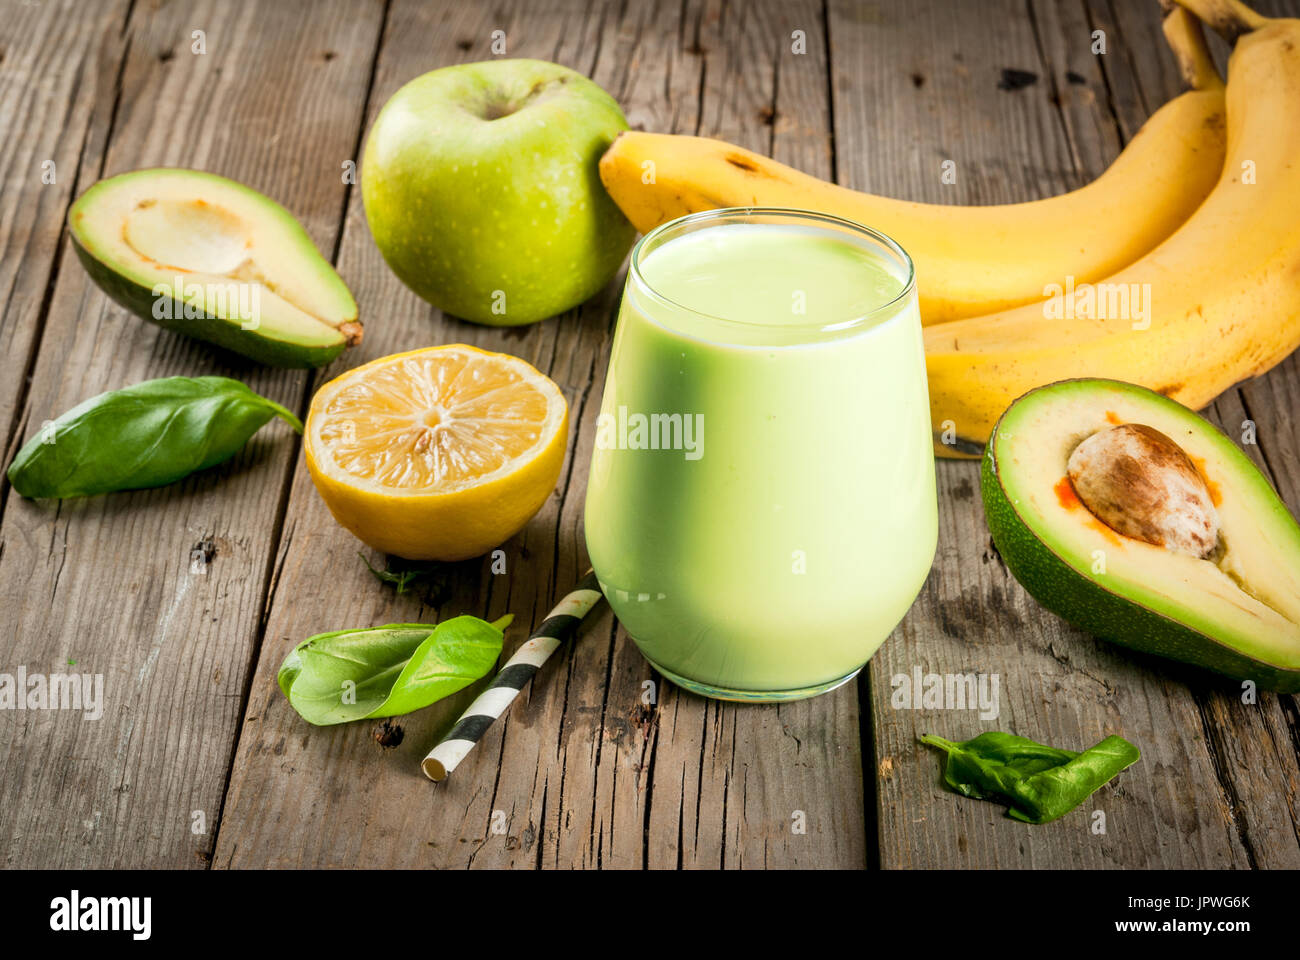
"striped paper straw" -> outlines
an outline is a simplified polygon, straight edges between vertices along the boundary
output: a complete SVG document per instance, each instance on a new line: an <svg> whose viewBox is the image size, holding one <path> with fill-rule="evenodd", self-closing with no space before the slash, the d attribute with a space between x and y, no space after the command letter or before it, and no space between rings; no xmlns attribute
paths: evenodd
<svg viewBox="0 0 1300 960"><path fill-rule="evenodd" d="M490 685L468 708L449 732L422 761L422 770L432 781L440 781L453 771L558 647L573 635L582 620L602 597L595 573L589 570L575 589L565 596L498 673Z"/></svg>

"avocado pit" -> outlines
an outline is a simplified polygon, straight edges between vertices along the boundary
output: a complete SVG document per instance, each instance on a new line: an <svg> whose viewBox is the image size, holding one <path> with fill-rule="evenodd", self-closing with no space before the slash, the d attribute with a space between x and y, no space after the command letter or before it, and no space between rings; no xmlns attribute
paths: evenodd
<svg viewBox="0 0 1300 960"><path fill-rule="evenodd" d="M1168 436L1148 425L1125 423L1097 431L1076 446L1067 463L1067 474L1077 497L1095 517L1118 534L1198 558L1206 558L1215 552L1219 539L1219 518L1205 480L1185 451Z"/></svg>

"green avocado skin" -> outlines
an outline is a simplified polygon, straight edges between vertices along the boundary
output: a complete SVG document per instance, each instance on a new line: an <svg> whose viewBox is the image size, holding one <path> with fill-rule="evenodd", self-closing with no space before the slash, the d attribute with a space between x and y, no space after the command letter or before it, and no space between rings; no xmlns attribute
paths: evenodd
<svg viewBox="0 0 1300 960"><path fill-rule="evenodd" d="M1179 660L1239 679L1254 681L1260 689L1289 693L1300 691L1300 671L1277 668L1235 650L1214 639L1111 592L1074 570L1033 534L1006 497L998 479L995 454L996 428L987 445L981 468L981 491L988 525L994 543L1012 575L1043 606L1094 636L1143 652Z"/></svg>
<svg viewBox="0 0 1300 960"><path fill-rule="evenodd" d="M142 319L175 332L211 343L269 366L285 368L316 368L328 363L345 350L346 344L341 337L339 343L325 347L297 345L260 336L255 332L242 329L238 324L205 313L191 318L184 318L185 304L171 301L169 312L174 319L155 317L153 311L156 298L151 290L124 277L89 253L77 240L75 234L71 234L72 245L80 261L96 285L117 303Z"/></svg>

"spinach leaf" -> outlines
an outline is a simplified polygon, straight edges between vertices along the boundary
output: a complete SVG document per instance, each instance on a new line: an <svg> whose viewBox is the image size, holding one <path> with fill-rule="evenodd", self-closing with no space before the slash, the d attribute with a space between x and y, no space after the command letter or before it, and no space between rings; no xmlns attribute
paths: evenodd
<svg viewBox="0 0 1300 960"><path fill-rule="evenodd" d="M1099 788L1141 758L1137 747L1121 737L1110 736L1063 765L1046 770L1023 781L1016 792L1020 803L1008 810L1010 817L1030 823L1043 823L1056 819L1073 809Z"/></svg>
<svg viewBox="0 0 1300 960"><path fill-rule="evenodd" d="M278 416L301 434L303 424L289 411L234 380L222 377L172 377L146 381L120 390L104 393L85 401L46 426L21 449L8 470L9 481L22 496L64 498L165 485L229 459L272 417Z"/></svg>
<svg viewBox="0 0 1300 960"><path fill-rule="evenodd" d="M947 751L944 779L949 788L960 794L977 799L999 799L1009 804L1008 816L1025 822L1039 824L1055 820L1076 807L1100 787L1140 758L1139 749L1119 736L1110 736L1083 753L1049 747L1019 736L993 731L964 742L954 742L930 735L921 737L920 741Z"/></svg>
<svg viewBox="0 0 1300 960"><path fill-rule="evenodd" d="M922 736L921 741L948 751L948 761L945 770L945 781L950 788L963 795L977 799L985 799L995 795L1008 795L1015 781L1066 763L1078 755L1074 752L1055 749L1018 736L990 731L964 743L955 743L933 735Z"/></svg>
<svg viewBox="0 0 1300 960"><path fill-rule="evenodd" d="M509 615L491 623L469 616L459 616L437 625L397 624L319 634L302 642L289 653L278 672L278 684L296 711L311 724L328 725L362 719L402 715L425 707L484 677L494 666L502 650L503 631L512 619Z"/></svg>

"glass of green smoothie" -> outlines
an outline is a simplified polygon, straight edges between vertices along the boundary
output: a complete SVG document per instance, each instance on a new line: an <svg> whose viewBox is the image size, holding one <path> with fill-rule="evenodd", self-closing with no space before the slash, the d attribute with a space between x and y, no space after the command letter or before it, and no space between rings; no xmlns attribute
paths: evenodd
<svg viewBox="0 0 1300 960"><path fill-rule="evenodd" d="M924 356L912 264L905 252L885 235L836 217L795 210L736 207L685 216L651 231L634 248L616 330L597 430L585 511L586 543L602 589L627 632L658 672L680 686L708 697L759 702L797 699L827 692L855 676L906 613L931 568L937 541L937 506Z"/></svg>

